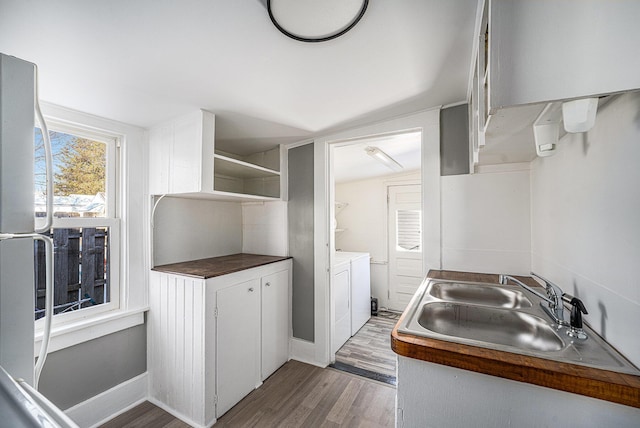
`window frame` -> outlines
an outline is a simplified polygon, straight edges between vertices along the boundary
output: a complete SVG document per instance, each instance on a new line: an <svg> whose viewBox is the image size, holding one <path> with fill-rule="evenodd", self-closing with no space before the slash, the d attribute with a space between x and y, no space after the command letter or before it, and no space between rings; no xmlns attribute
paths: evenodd
<svg viewBox="0 0 640 428"><path fill-rule="evenodd" d="M123 240L121 227L123 202L126 196L123 186L123 157L121 150L124 136L116 132L111 132L80 123L60 119L53 117L45 117L49 130L60 132L106 144L105 187L106 198L105 216L88 218L78 217L67 217L59 218L54 216L52 228L109 227L109 289L110 301L93 307L61 313L52 317L52 336L60 335L64 331L72 330L77 331L84 325L88 326L94 324L96 320L112 317L125 309L126 295L123 291L122 280L125 276L122 267ZM36 348L42 337L44 328L44 317L35 321L35 334ZM73 340L67 340L63 346L56 346L56 350L84 341L81 335ZM36 218L36 227L44 223L44 219Z"/></svg>

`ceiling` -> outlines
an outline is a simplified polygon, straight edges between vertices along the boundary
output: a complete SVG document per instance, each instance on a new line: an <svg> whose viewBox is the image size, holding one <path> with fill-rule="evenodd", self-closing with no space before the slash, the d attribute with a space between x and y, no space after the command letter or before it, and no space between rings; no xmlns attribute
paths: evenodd
<svg viewBox="0 0 640 428"><path fill-rule="evenodd" d="M340 183L388 175L403 174L421 169L421 132L406 133L381 137L369 138L343 146L334 148L334 156L333 169L335 182ZM366 153L365 148L374 147L380 149L403 167L402 171L395 171Z"/></svg>
<svg viewBox="0 0 640 428"><path fill-rule="evenodd" d="M216 140L227 147L241 141L249 147L268 148L276 144L296 141L378 119L460 101L466 99L477 0L371 0L364 16L357 26L342 37L323 43L303 43L285 37L270 22L263 0L119 0L97 1L0 0L0 51L38 64L40 72L40 91L42 100L145 128L197 108L204 108L217 114Z"/></svg>

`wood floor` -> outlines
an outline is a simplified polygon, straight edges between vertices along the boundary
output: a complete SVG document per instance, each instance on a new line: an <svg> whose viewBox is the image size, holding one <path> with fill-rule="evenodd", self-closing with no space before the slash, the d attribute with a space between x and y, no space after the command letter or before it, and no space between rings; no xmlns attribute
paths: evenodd
<svg viewBox="0 0 640 428"><path fill-rule="evenodd" d="M247 427L368 427L374 428L395 427L395 389L390 386L361 377L329 368L324 369L291 360L265 381L261 387L255 390L219 419L214 428ZM105 424L102 428L118 428L149 427L180 428L189 426L149 403L144 403L139 406Z"/></svg>
<svg viewBox="0 0 640 428"><path fill-rule="evenodd" d="M100 428L143 428L147 427L162 428L190 428L190 425L183 422L167 412L148 402L144 402L136 407L120 415L106 423L100 426Z"/></svg>
<svg viewBox="0 0 640 428"><path fill-rule="evenodd" d="M388 379L392 379L395 385L397 356L391 349L390 340L391 332L398 319L400 314L389 312L380 312L379 316L371 317L369 321L352 337L340 348L336 354L336 368L341 368L343 364L386 376Z"/></svg>

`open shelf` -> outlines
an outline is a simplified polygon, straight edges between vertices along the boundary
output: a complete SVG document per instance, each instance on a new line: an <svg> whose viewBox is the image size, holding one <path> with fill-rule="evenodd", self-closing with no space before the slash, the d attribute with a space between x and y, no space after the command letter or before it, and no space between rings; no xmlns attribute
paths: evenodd
<svg viewBox="0 0 640 428"><path fill-rule="evenodd" d="M215 174L243 179L249 179L275 177L280 177L280 172L266 168L253 164L235 159L226 156L215 154L214 157L214 168Z"/></svg>
<svg viewBox="0 0 640 428"><path fill-rule="evenodd" d="M202 109L174 119L150 130L150 143L152 147L150 165L150 193L156 195L163 194L186 198L246 201L247 200L279 200L281 195L280 147L276 146L264 151L247 153L246 147L241 144L236 145L238 152L234 153L218 150L215 141L215 115Z"/></svg>

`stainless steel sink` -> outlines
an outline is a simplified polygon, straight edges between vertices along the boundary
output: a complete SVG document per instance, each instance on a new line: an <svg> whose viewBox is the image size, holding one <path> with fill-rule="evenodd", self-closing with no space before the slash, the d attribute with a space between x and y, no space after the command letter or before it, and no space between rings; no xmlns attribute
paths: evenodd
<svg viewBox="0 0 640 428"><path fill-rule="evenodd" d="M453 282L438 282L433 284L428 290L429 294L441 300L448 301L497 307L510 308L515 308L532 307L531 302L522 291L501 286L495 286L484 284L480 284Z"/></svg>
<svg viewBox="0 0 640 428"><path fill-rule="evenodd" d="M545 314L540 305L541 299L532 293L523 293L521 287L460 281L435 280L426 278L405 311L402 324L398 325L398 332L476 346L603 369L639 375L639 370L585 324L589 338L585 340L575 340L566 334L567 329L556 324Z"/></svg>
<svg viewBox="0 0 640 428"><path fill-rule="evenodd" d="M542 318L532 315L507 309L443 302L434 302L423 305L418 316L418 323L423 327L434 332L449 336L464 338L483 342L539 351L560 351L564 346L564 342L548 324Z"/></svg>

